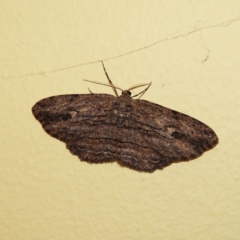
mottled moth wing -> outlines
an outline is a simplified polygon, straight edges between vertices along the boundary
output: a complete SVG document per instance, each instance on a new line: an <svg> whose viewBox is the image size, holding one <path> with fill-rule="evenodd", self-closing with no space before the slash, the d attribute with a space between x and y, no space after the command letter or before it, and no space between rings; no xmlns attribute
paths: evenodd
<svg viewBox="0 0 240 240"><path fill-rule="evenodd" d="M218 138L212 129L203 123L191 117L184 114L164 107L144 100L132 100L132 113L130 118L123 127L124 134L123 136L125 144L124 144L123 149L131 149L131 151L125 152L123 151L120 155L120 160L122 164L141 171L151 172L157 169L161 169L175 162L186 161L199 157L204 152L214 147L218 142ZM129 156L129 152L131 152L131 156Z"/></svg>
<svg viewBox="0 0 240 240"><path fill-rule="evenodd" d="M124 91L122 95L116 98L112 95L100 94L64 95L56 96L44 99L35 104L32 110L34 115L40 122L47 133L56 138L66 143L67 147L71 153L78 156L81 160L93 163L101 163L117 160L120 164L139 171L152 172L157 169L161 169L175 162L187 161L198 157L204 152L212 148L218 143L218 139L213 130L201 122L189 116L150 102L143 100L134 100L128 95L128 91Z"/></svg>
<svg viewBox="0 0 240 240"><path fill-rule="evenodd" d="M44 130L50 135L66 143L67 147L71 152L72 154L77 155L83 160L91 162L104 162L116 160L116 143L115 138L117 134L115 119L108 116L112 106L112 102L116 99L114 96L106 94L85 94L77 95L71 94L73 95L63 95L55 96L43 99L38 102L33 106L32 111L36 119L41 123Z"/></svg>

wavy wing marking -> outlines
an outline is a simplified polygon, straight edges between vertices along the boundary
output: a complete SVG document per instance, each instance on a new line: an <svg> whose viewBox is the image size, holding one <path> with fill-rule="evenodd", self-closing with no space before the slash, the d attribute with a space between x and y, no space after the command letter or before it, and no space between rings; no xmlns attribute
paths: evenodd
<svg viewBox="0 0 240 240"><path fill-rule="evenodd" d="M116 160L116 142L117 128L114 122L114 119L110 118L112 103L116 99L114 96L106 94L83 94L79 95L63 95L46 98L38 102L33 106L32 111L35 117L42 125L45 131L50 135L66 143L67 147L71 153L78 156L82 160L90 162L102 162Z"/></svg>

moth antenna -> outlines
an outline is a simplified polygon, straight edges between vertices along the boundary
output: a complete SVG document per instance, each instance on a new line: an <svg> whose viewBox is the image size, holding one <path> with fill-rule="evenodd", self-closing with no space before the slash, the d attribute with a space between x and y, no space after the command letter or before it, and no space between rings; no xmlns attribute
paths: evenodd
<svg viewBox="0 0 240 240"><path fill-rule="evenodd" d="M113 90L116 96L117 98L118 96L118 92L117 94L116 88L113 84L108 75L104 65L103 62L104 61L101 61L102 63L103 68L106 76L109 82L109 83Z"/></svg>
<svg viewBox="0 0 240 240"><path fill-rule="evenodd" d="M137 94L133 96L132 97L132 98L137 96L140 95L138 98L139 100L143 95L147 90L148 90L152 83L151 81L148 85L148 87L144 89L144 90Z"/></svg>
<svg viewBox="0 0 240 240"><path fill-rule="evenodd" d="M83 79L83 81L85 81L97 84L106 86L111 87L113 86L110 86L110 85L99 82L89 80ZM115 88L120 90L123 91L121 88L114 86Z"/></svg>
<svg viewBox="0 0 240 240"><path fill-rule="evenodd" d="M134 85L127 90L131 91L130 90L144 86L147 86L152 83L147 83L145 84L140 84Z"/></svg>

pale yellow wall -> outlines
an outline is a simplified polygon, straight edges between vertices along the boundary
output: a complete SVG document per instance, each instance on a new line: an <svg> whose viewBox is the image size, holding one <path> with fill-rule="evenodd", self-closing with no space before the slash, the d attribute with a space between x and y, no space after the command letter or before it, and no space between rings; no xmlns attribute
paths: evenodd
<svg viewBox="0 0 240 240"><path fill-rule="evenodd" d="M67 239L110 239L166 239L203 240L210 239L231 240L240 239L240 188L239 184L240 164L240 36L240 0L205 0L201 1L175 0L94 1L74 0L65 1L1 0L0 7L0 90L1 94L0 141L1 154L0 165L0 240ZM107 82L101 66L97 63L91 63L102 59L109 59L105 63L109 74L115 84L125 89L134 84L143 83L152 81L152 86L143 98L188 114L206 123L214 129L219 136L220 144L197 160L187 163L176 164L152 174L146 174L119 167L118 164L90 165L80 161L66 150L64 144L48 136L31 114L31 108L35 102L45 97L61 94L88 93L88 86L95 93L112 93L110 88L83 82L82 78ZM80 67L58 70L76 65ZM150 45L158 41L156 45Z"/></svg>

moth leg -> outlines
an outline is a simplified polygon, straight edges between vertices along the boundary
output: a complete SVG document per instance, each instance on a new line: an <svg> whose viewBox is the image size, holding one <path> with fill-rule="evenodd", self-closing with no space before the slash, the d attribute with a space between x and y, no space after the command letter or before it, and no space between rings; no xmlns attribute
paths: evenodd
<svg viewBox="0 0 240 240"><path fill-rule="evenodd" d="M149 83L148 86L142 91L139 93L133 96L132 96L132 99L133 97L139 96L138 99L140 99L143 95L149 88L151 86L152 82ZM140 95L140 96L139 96Z"/></svg>
<svg viewBox="0 0 240 240"><path fill-rule="evenodd" d="M92 94L94 93L88 88L89 92Z"/></svg>
<svg viewBox="0 0 240 240"><path fill-rule="evenodd" d="M118 94L115 87L109 77L106 70L104 65L103 62L104 61L101 61L102 63L103 68L106 76L109 82L109 83L113 90L116 96L117 98L118 96Z"/></svg>

